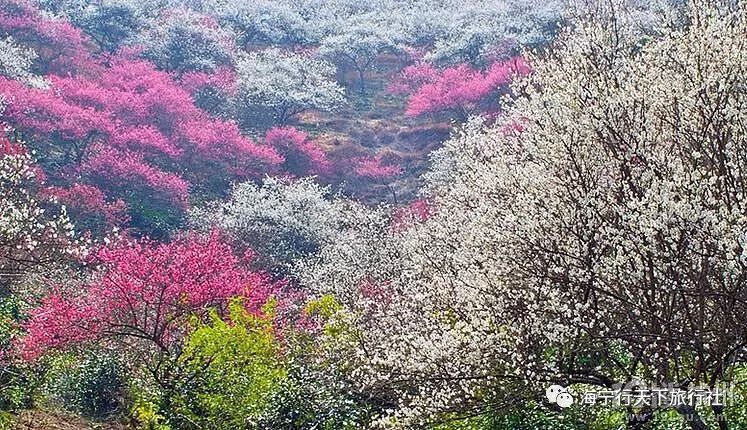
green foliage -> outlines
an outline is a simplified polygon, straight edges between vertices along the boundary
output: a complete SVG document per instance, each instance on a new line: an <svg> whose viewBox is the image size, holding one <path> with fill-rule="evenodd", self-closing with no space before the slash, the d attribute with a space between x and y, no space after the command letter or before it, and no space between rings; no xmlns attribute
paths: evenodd
<svg viewBox="0 0 747 430"><path fill-rule="evenodd" d="M267 407L270 397L286 376L286 371L281 361L279 348L272 325L274 303L268 303L262 315L255 315L248 312L241 301L237 299L231 302L229 309L229 322L224 321L213 311L209 324L198 323L186 341L180 363L186 376L180 383L181 387L173 399L167 399L175 410L167 411L171 422L179 428L222 429L254 428L259 417Z"/></svg>
<svg viewBox="0 0 747 430"><path fill-rule="evenodd" d="M180 211L171 207L166 203L156 198L155 196L147 200L143 200L132 194L127 197L126 201L131 212L132 224L143 231L148 232L150 237L155 238L165 238L183 224L184 218L184 214Z"/></svg>
<svg viewBox="0 0 747 430"><path fill-rule="evenodd" d="M8 430L12 429L14 425L14 420L15 422L13 415L7 412L0 412L0 430Z"/></svg>
<svg viewBox="0 0 747 430"><path fill-rule="evenodd" d="M306 307L305 310L308 315L321 317L325 320L332 318L336 313L342 311L343 307L332 294L326 294L320 298L309 302Z"/></svg>
<svg viewBox="0 0 747 430"><path fill-rule="evenodd" d="M137 401L133 407L131 413L131 422L135 430L171 430L171 428L166 422L166 418L159 413L159 405L153 402L143 399Z"/></svg>
<svg viewBox="0 0 747 430"><path fill-rule="evenodd" d="M39 383L38 378L30 366L26 366L13 364L3 364L0 364L0 411L12 411L30 407L33 402L33 394Z"/></svg>
<svg viewBox="0 0 747 430"><path fill-rule="evenodd" d="M595 420L588 416L588 411L584 411L577 408L571 408L560 413L548 409L538 402L531 400L527 400L507 409L490 413L490 412L474 416L461 417L457 416L449 417L443 417L444 423L433 425L429 430L501 430L505 429L520 430L551 429L557 430L608 429L618 427L598 427L586 424Z"/></svg>
<svg viewBox="0 0 747 430"><path fill-rule="evenodd" d="M0 411L0 430L10 430L15 428L15 419L13 414L4 411Z"/></svg>
<svg viewBox="0 0 747 430"><path fill-rule="evenodd" d="M371 416L371 406L366 397L359 392L351 381L346 377L345 366L349 364L347 353L355 333L341 304L331 295L326 295L308 303L303 312L308 316L317 320L323 329L321 335L315 335L303 332L288 333L287 342L288 353L286 362L287 376L269 402L270 406L263 416L259 426L263 429L336 430L350 430L362 428Z"/></svg>
<svg viewBox="0 0 747 430"><path fill-rule="evenodd" d="M18 334L18 322L21 317L21 303L14 295L0 295L0 351L4 351L10 346L11 340L14 336Z"/></svg>
<svg viewBox="0 0 747 430"><path fill-rule="evenodd" d="M13 338L19 335L20 331L19 324L23 315L23 309L22 302L13 294L0 295L0 410L15 410L30 406L32 402L32 393L38 382L35 372L31 371L31 366L7 360L5 356L10 354L10 349ZM3 418L0 417L0 429L2 429Z"/></svg>
<svg viewBox="0 0 747 430"><path fill-rule="evenodd" d="M327 294L318 299L309 302L305 309L306 314L310 316L319 318L323 326L326 340L331 342L337 346L339 346L347 341L351 341L354 334L354 328L349 319L349 315L346 314L343 307L333 295Z"/></svg>
<svg viewBox="0 0 747 430"><path fill-rule="evenodd" d="M100 351L85 351L82 355L62 354L50 357L49 368L44 389L48 401L89 418L99 419L111 417L121 412L125 404L127 385L124 365L111 354Z"/></svg>
<svg viewBox="0 0 747 430"><path fill-rule="evenodd" d="M743 365L735 369L731 389L728 394L730 397L727 402L727 406L725 409L725 414L730 428L741 429L747 428L747 387L745 383L747 380L747 366Z"/></svg>

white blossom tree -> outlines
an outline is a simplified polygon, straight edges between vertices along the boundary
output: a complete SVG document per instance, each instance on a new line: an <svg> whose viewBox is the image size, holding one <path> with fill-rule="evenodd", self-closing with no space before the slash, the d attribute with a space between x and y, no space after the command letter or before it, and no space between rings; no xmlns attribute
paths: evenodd
<svg viewBox="0 0 747 430"><path fill-rule="evenodd" d="M36 168L32 158L23 145L11 143L3 135L0 140L0 295L5 295L13 282L32 269L36 270L41 266L64 262L84 251L76 240L73 227L66 214L65 209L46 202L37 195L39 185Z"/></svg>
<svg viewBox="0 0 747 430"><path fill-rule="evenodd" d="M156 14L159 8L163 3L158 0L99 0L94 2L83 0L40 0L39 2L42 7L56 14L62 15L96 41L101 48L110 52L114 52L124 44L133 39Z"/></svg>
<svg viewBox="0 0 747 430"><path fill-rule="evenodd" d="M335 32L322 39L320 45L318 53L322 58L326 58L342 67L351 67L358 75L360 92L365 93L365 76L380 55L386 52L401 54L404 48L404 35L398 32L395 26L387 25L391 22L383 18L382 14L377 13L357 14L341 22Z"/></svg>
<svg viewBox="0 0 747 430"><path fill-rule="evenodd" d="M285 124L296 115L306 110L332 111L344 102L344 91L334 80L334 67L325 61L314 59L304 55L285 51L275 48L249 53L239 58L237 64L239 109L246 111L243 116L251 115L252 111L258 108L270 109L276 124Z"/></svg>
<svg viewBox="0 0 747 430"><path fill-rule="evenodd" d="M156 10L154 1L112 0L105 0L98 2L86 2L85 6L79 13L71 14L70 19L77 26L85 30L103 49L114 52L133 37L147 25L149 16Z"/></svg>
<svg viewBox="0 0 747 430"><path fill-rule="evenodd" d="M430 62L442 64L470 63L476 65L484 65L510 50L520 47L535 47L545 45L553 39L558 30L566 12L565 2L553 0L510 0L495 2L475 2L465 7L458 8L452 5L452 14L447 22L448 29L442 37L435 41L433 48L425 58Z"/></svg>
<svg viewBox="0 0 747 430"><path fill-rule="evenodd" d="M358 230L382 216L381 211L371 210L356 202L333 194L329 188L320 186L309 177L290 182L267 177L261 185L250 183L239 184L233 189L230 199L201 209L193 209L190 217L192 226L198 229L209 230L216 227L230 235L237 247L250 249L258 254L260 264L264 268L269 268L286 275L292 275L303 260L316 255L323 247L344 241L349 232Z"/></svg>
<svg viewBox="0 0 747 430"><path fill-rule="evenodd" d="M34 60L36 59L36 54L33 50L22 47L11 37L0 39L0 76L20 81L32 86L39 87L44 87L46 84L43 78L33 73L32 69Z"/></svg>
<svg viewBox="0 0 747 430"><path fill-rule="evenodd" d="M258 44L291 45L306 44L314 40L308 28L308 24L297 8L290 4L272 1L261 1L259 2L228 2L219 8L218 13L222 20L230 24L238 34L242 44Z"/></svg>
<svg viewBox="0 0 747 430"><path fill-rule="evenodd" d="M165 9L157 16L150 19L142 33L133 39L131 43L145 46L144 56L155 63L159 67L165 70L181 73L192 71L200 71L207 72L215 70L219 66L233 63L235 54L235 35L230 31L220 26L216 19L209 15L203 14L190 9L181 7L172 9Z"/></svg>
<svg viewBox="0 0 747 430"><path fill-rule="evenodd" d="M430 218L402 232L379 231L377 240L358 239L322 250L320 263L307 269L306 283L321 293L336 294L352 314L361 333L355 377L367 391L395 390L398 407L379 424L405 428L431 421L505 408L524 396L542 393L550 382L608 387L640 379L662 386L712 385L730 379L735 366L744 363L747 340L746 190L745 185L747 120L745 74L747 66L746 10L698 5L691 8L686 28L660 30L656 39L639 32L632 16L621 10L598 11L562 39L548 58L532 58L535 74L515 85L516 100L507 104L505 116L490 128L473 121L441 149L429 189L436 209ZM684 406L677 408L690 428L706 429L702 414L720 415L722 408L705 411ZM371 260L374 255L388 255L392 261L378 268ZM379 241L373 252L365 245Z"/></svg>

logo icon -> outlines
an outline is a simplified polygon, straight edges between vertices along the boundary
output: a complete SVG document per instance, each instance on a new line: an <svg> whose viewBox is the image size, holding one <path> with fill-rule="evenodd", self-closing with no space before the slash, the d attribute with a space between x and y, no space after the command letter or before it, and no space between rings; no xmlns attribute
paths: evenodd
<svg viewBox="0 0 747 430"><path fill-rule="evenodd" d="M567 408L571 406L574 402L573 396L569 393L567 389L559 385L552 385L546 389L546 397L550 403L556 403L559 407L563 408Z"/></svg>

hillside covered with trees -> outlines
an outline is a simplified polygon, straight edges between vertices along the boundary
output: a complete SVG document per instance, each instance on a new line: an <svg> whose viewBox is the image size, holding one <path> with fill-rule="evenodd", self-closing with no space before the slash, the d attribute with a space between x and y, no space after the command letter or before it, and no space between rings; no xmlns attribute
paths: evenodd
<svg viewBox="0 0 747 430"><path fill-rule="evenodd" d="M747 4L740 0L371 0L0 0L0 429L273 430L747 429Z"/></svg>

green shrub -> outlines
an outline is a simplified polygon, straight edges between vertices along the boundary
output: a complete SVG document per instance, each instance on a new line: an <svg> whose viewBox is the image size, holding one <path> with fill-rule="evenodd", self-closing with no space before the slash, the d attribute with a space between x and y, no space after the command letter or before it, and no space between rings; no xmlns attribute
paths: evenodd
<svg viewBox="0 0 747 430"><path fill-rule="evenodd" d="M23 313L23 303L16 297L6 292L0 292L0 411L15 410L29 407L33 401L33 392L39 383L36 372L32 371L29 366L4 358L10 354L11 343L13 338L19 335L20 331L19 326Z"/></svg>
<svg viewBox="0 0 747 430"><path fill-rule="evenodd" d="M175 428L216 429L242 429L255 428L259 418L268 405L269 400L286 376L286 371L281 361L279 348L272 325L273 304L266 306L264 315L253 315L246 310L241 301L235 300L229 305L229 322L224 321L214 311L209 324L198 323L187 339L179 362L181 375L175 388L169 393L165 393L162 404L163 412Z"/></svg>
<svg viewBox="0 0 747 430"><path fill-rule="evenodd" d="M260 423L260 428L264 430L284 429L305 430L352 430L362 428L371 416L371 405L348 379L341 363L345 363L350 344L354 341L354 329L343 309L342 305L331 295L326 295L307 304L305 312L309 317L317 319L323 326L323 336L310 335L301 331L286 337L288 350L286 359L287 377L282 382L280 389L275 392Z"/></svg>
<svg viewBox="0 0 747 430"><path fill-rule="evenodd" d="M100 419L108 418L122 412L125 406L127 395L127 380L125 374L125 367L113 355L100 351L86 351L80 355L62 354L49 358L49 369L46 380L45 393L48 401L89 418Z"/></svg>

